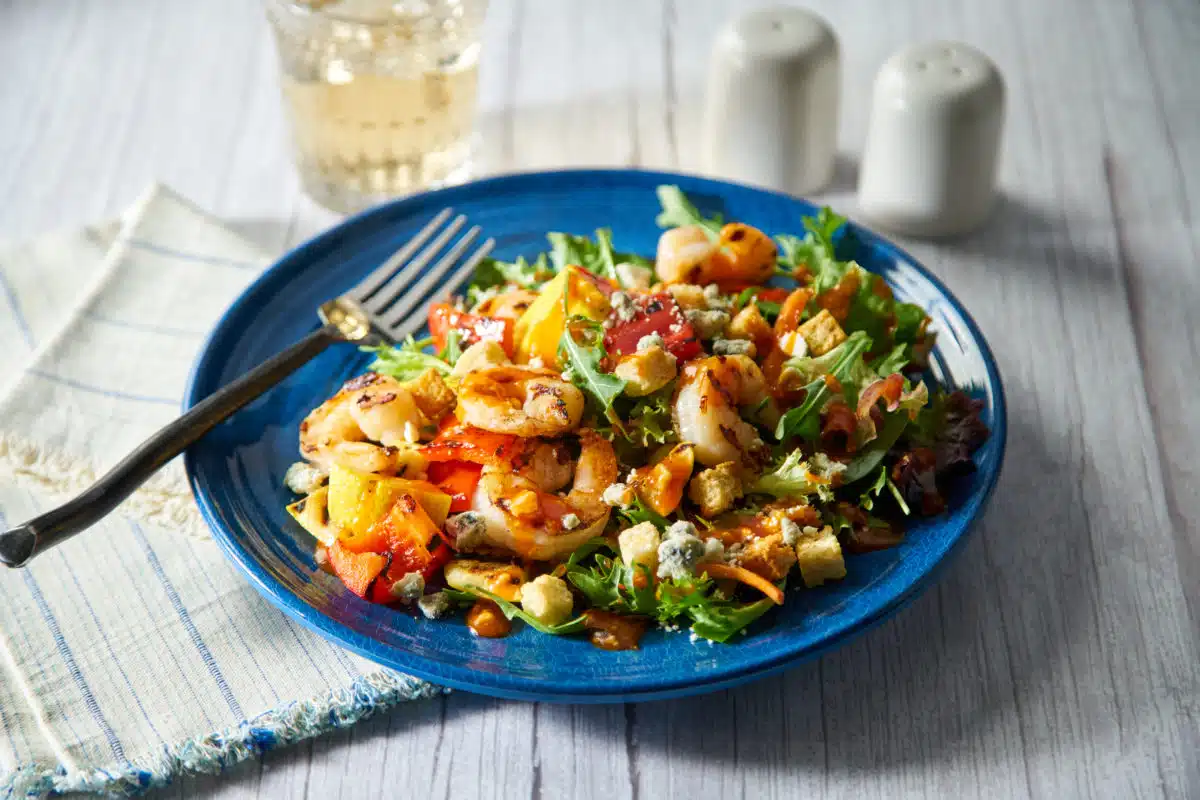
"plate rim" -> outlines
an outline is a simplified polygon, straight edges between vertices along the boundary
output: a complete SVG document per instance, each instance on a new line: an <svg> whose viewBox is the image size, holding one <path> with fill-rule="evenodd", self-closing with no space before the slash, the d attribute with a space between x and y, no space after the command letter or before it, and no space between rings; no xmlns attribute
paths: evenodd
<svg viewBox="0 0 1200 800"><path fill-rule="evenodd" d="M183 455L189 485L204 519L222 552L261 595L291 618L333 644L345 648L373 662L447 687L509 699L579 703L605 703L665 699L722 690L788 669L844 645L894 615L929 587L958 553L987 510L1003 469L1007 445L1007 406L1003 381L990 345L970 312L940 279L902 247L852 220L847 221L855 236L911 267L930 283L959 316L979 349L989 383L996 468L987 482L972 493L976 509L938 559L915 578L905 590L841 630L805 647L780 652L756 665L731 669L710 680L698 675L640 683L646 688L595 691L505 674L482 673L462 666L434 662L365 637L311 606L270 573L219 519L217 504L208 493L191 447ZM375 218L395 214L407 205L417 209L436 204L436 197L470 191L487 193L489 189L539 179L592 181L596 178L631 175L643 182L700 184L720 190L732 188L815 208L821 205L802 197L695 174L631 168L568 168L507 173L399 198L355 214L284 253L250 282L223 312L205 338L189 373L181 407L186 411L203 399L199 386L222 367L216 349L231 319L267 284L275 282L327 246Z"/></svg>

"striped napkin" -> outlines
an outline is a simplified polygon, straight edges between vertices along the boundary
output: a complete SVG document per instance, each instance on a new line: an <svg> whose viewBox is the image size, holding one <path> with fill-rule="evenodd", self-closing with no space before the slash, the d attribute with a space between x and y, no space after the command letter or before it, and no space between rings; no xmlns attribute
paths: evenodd
<svg viewBox="0 0 1200 800"><path fill-rule="evenodd" d="M52 791L136 792L166 783L181 771L213 771L269 749L354 722L377 708L438 692L437 688L362 660L310 634L262 600L228 565L205 531L177 459L100 525L37 559L26 569L0 571L0 796L40 797ZM154 186L121 220L0 250L0 442L0 527L15 525L78 491L178 412L186 377L207 329L268 260L244 241L167 189Z"/></svg>

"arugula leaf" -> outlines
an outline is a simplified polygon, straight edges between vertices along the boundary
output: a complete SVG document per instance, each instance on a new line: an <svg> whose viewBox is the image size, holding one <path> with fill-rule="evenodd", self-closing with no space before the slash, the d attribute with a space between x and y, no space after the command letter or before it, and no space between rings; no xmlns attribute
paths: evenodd
<svg viewBox="0 0 1200 800"><path fill-rule="evenodd" d="M672 578L660 582L657 598L658 604L655 615L660 622L669 622L687 614L690 609L713 603L711 592L714 586L712 580L706 576L688 581L677 581Z"/></svg>
<svg viewBox="0 0 1200 800"><path fill-rule="evenodd" d="M754 602L743 604L725 603L693 606L687 609L688 616L693 620L692 631L697 635L717 642L724 643L776 605L768 597Z"/></svg>
<svg viewBox="0 0 1200 800"><path fill-rule="evenodd" d="M621 576L617 568L620 562L605 556L596 555L595 566L585 567L578 564L567 567L565 577L584 594L592 606L604 609L612 609L620 603L621 597L618 586Z"/></svg>
<svg viewBox="0 0 1200 800"><path fill-rule="evenodd" d="M410 335L404 342L395 346L387 345L359 347L361 351L373 353L376 359L368 366L369 370L394 377L401 381L407 381L417 377L431 367L447 376L452 370L451 364L436 355L425 352L424 348L432 344L431 336L417 341Z"/></svg>
<svg viewBox="0 0 1200 800"><path fill-rule="evenodd" d="M819 434L819 414L833 392L821 375L805 386L805 402L800 406L790 409L780 419L775 431L776 438L781 442L794 435L809 440L816 439ZM821 358L833 356L828 362L828 372L840 383L853 385L851 380L856 370L863 369L862 356L871 346L871 338L860 331L855 331L840 345Z"/></svg>
<svg viewBox="0 0 1200 800"><path fill-rule="evenodd" d="M888 452L909 425L910 421L908 414L902 410L887 416L875 439L868 443L848 465L842 476L844 484L851 484L867 476L879 466Z"/></svg>
<svg viewBox="0 0 1200 800"><path fill-rule="evenodd" d="M611 545L608 540L601 537L595 537L588 540L575 549L571 554L565 564L567 568L573 567L589 556L601 550L612 550Z"/></svg>
<svg viewBox="0 0 1200 800"><path fill-rule="evenodd" d="M584 616L580 615L571 620L552 626L546 625L517 605L484 589L472 588L467 592L482 598L494 601L508 620L519 619L540 632L553 635L562 635L582 632L586 629Z"/></svg>
<svg viewBox="0 0 1200 800"><path fill-rule="evenodd" d="M564 329L559 345L558 356L560 363L565 365L563 377L580 388L597 406L601 414L623 430L612 408L613 402L625 389L626 381L612 374L602 371L601 364L607 354L604 347L600 324L582 317L575 317L570 319ZM572 331L573 326L582 329L585 341L581 342L576 339Z"/></svg>
<svg viewBox="0 0 1200 800"><path fill-rule="evenodd" d="M904 343L900 343L895 345L890 352L873 361L870 365L871 370L879 376L884 377L901 371L910 361L910 346Z"/></svg>
<svg viewBox="0 0 1200 800"><path fill-rule="evenodd" d="M551 245L550 259L557 273L569 265L578 265L593 274L614 282L620 283L616 269L617 264L625 262L645 267L651 266L651 262L635 254L616 252L613 245L611 228L600 228L595 231L595 241L586 236L575 235L561 232L552 232L547 234L547 238Z"/></svg>
<svg viewBox="0 0 1200 800"><path fill-rule="evenodd" d="M714 240L719 234L723 223L720 215L716 215L712 218L705 218L678 187L674 185L664 185L657 187L656 192L663 210L656 218L656 224L663 228L672 228L690 225L701 225L707 232Z"/></svg>
<svg viewBox="0 0 1200 800"><path fill-rule="evenodd" d="M502 287L510 284L522 289L536 289L553 275L545 253L540 253L532 263L520 256L513 262L505 262L494 259L484 259L477 268L467 289L468 303L472 306L477 304L484 292L494 287Z"/></svg>
<svg viewBox="0 0 1200 800"><path fill-rule="evenodd" d="M799 450L793 450L776 468L758 477L747 489L748 493L769 494L781 499L805 497L815 495L827 503L833 499L832 483L834 476L843 471L844 467L821 453L815 454L807 461Z"/></svg>
<svg viewBox="0 0 1200 800"><path fill-rule="evenodd" d="M666 528L671 524L669 520L644 504L641 499L635 497L633 504L627 507L618 510L618 514L625 519L633 526L642 522L651 522L661 530Z"/></svg>
<svg viewBox="0 0 1200 800"><path fill-rule="evenodd" d="M768 323L772 323L779 314L782 308L780 303L754 298L766 287L758 286L752 286L741 291L735 299L733 305L735 310L740 310L753 300Z"/></svg>

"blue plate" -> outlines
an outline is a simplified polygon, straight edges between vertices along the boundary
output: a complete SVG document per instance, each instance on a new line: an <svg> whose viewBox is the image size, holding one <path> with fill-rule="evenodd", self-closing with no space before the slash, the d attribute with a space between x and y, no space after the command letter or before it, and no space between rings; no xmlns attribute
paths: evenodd
<svg viewBox="0 0 1200 800"><path fill-rule="evenodd" d="M930 313L939 334L931 368L935 377L986 400L985 420L993 434L977 454L978 471L960 484L950 513L912 526L900 548L847 559L848 578L827 588L789 592L787 605L761 618L747 636L727 646L656 630L647 633L639 650L615 653L595 649L584 637L549 637L518 624L512 635L499 640L476 639L459 619L436 621L361 601L313 563L313 540L288 517L283 506L294 499L282 484L285 470L297 457L298 424L306 414L369 362L349 344L332 349L191 447L185 465L201 509L225 553L263 595L299 622L327 638L378 663L443 685L501 697L564 702L609 702L667 698L728 688L785 668L838 645L896 611L930 581L981 512L999 476L1006 434L1004 397L995 362L977 326L948 290L904 251L859 227L850 230L859 239L858 260L887 279L898 298L921 304ZM770 233L802 232L801 217L817 212L814 206L789 196L684 175L626 170L590 170L520 174L495 178L399 200L356 216L288 254L250 286L216 325L195 366L185 400L188 407L316 328L318 304L347 290L394 251L440 209L451 205L498 240L496 256L507 260L545 250L544 232L555 230L584 234L610 226L618 249L653 255L658 237L656 185L676 183L704 210L754 225Z"/></svg>

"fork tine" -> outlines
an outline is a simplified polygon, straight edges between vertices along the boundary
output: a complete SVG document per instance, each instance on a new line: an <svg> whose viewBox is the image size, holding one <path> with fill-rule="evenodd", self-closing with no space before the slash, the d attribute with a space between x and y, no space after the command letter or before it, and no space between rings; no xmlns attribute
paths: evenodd
<svg viewBox="0 0 1200 800"><path fill-rule="evenodd" d="M482 230L479 226L473 226L446 254L443 258L427 271L415 285L402 291L393 307L387 310L386 314L380 315L380 323L386 330L406 318L411 310L429 294L442 295L441 289L446 285L443 278L458 262L462 255L478 236Z"/></svg>
<svg viewBox="0 0 1200 800"><path fill-rule="evenodd" d="M362 305L372 315L379 319L395 301L408 293L408 287L458 233L467 221L466 216L460 214L429 244L409 263L394 275ZM424 276L415 286L424 286Z"/></svg>
<svg viewBox="0 0 1200 800"><path fill-rule="evenodd" d="M431 238L450 216L453 209L445 208L436 215L410 240L348 293L353 299L362 304L382 286L383 286L396 270L405 264L421 246Z"/></svg>
<svg viewBox="0 0 1200 800"><path fill-rule="evenodd" d="M397 342L414 333L425 325L428 309L439 300L438 295L434 294L406 317L398 320L386 328ZM442 284L452 290L459 286L474 273L477 266L494 249L495 239L489 238Z"/></svg>

